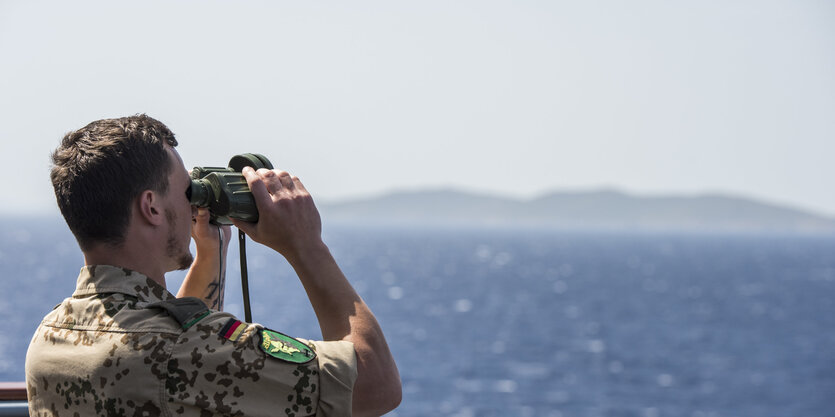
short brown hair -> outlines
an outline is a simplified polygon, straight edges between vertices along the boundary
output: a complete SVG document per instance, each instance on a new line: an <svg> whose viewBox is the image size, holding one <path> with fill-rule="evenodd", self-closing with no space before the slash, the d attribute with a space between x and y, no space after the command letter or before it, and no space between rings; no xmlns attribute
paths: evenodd
<svg viewBox="0 0 835 417"><path fill-rule="evenodd" d="M128 117L95 121L80 129L66 134L61 143L51 156L53 164L50 175L58 205L69 227L75 236L82 250L90 249L95 243L121 244L130 218L132 201L145 190L153 190L165 194L168 189L167 177L173 167L164 145L177 146L177 142L172 132L163 123L142 114Z"/></svg>

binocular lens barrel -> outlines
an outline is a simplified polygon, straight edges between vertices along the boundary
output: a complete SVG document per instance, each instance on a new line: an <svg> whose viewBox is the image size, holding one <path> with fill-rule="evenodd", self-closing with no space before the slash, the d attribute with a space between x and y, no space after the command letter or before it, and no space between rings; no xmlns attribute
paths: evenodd
<svg viewBox="0 0 835 417"><path fill-rule="evenodd" d="M192 179L188 195L192 205L199 207L208 207L213 198L213 192L207 181L202 179Z"/></svg>
<svg viewBox="0 0 835 417"><path fill-rule="evenodd" d="M257 223L258 217L257 207L246 180L240 172L246 165L258 169L262 168L273 169L271 161L262 155L249 153L233 156L227 168L209 167L195 167L191 174L192 180L191 185L187 191L187 195L192 205L209 208L212 223L219 224L231 224L231 218Z"/></svg>

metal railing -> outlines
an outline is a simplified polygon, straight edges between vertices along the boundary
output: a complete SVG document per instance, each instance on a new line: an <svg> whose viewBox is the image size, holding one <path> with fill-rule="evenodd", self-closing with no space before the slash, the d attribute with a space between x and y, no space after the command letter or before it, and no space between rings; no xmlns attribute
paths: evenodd
<svg viewBox="0 0 835 417"><path fill-rule="evenodd" d="M0 382L0 416L21 417L29 417L26 388L25 382Z"/></svg>

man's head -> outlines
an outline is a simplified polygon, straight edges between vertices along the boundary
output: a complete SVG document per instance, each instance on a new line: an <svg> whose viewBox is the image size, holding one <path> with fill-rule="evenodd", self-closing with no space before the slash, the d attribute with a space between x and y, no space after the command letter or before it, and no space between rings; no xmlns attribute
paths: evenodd
<svg viewBox="0 0 835 417"><path fill-rule="evenodd" d="M124 243L126 231L137 206L137 199L149 191L156 197L167 197L170 192L184 192L189 179L174 148L178 144L172 132L163 123L144 115L95 121L81 129L66 134L52 156L51 178L59 208L83 251L87 251L101 244L119 246ZM183 193L183 202L176 200L176 205L161 205L166 221L190 224L190 218L183 219L183 204L188 205ZM167 245L181 246L182 237L169 235ZM175 227L169 227L169 234L175 234ZM175 178L178 184L169 184ZM178 231L185 230L181 224Z"/></svg>

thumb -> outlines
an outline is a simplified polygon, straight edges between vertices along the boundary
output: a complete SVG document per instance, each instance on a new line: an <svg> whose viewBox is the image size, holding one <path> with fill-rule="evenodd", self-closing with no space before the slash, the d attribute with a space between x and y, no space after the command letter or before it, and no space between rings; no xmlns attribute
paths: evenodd
<svg viewBox="0 0 835 417"><path fill-rule="evenodd" d="M208 209L202 207L197 209L197 215L195 216L194 217L198 225L204 226L205 227L208 223L210 218L210 214Z"/></svg>
<svg viewBox="0 0 835 417"><path fill-rule="evenodd" d="M237 219L231 218L232 224L251 238L252 238L253 234L255 231L255 224L253 223L245 222Z"/></svg>

